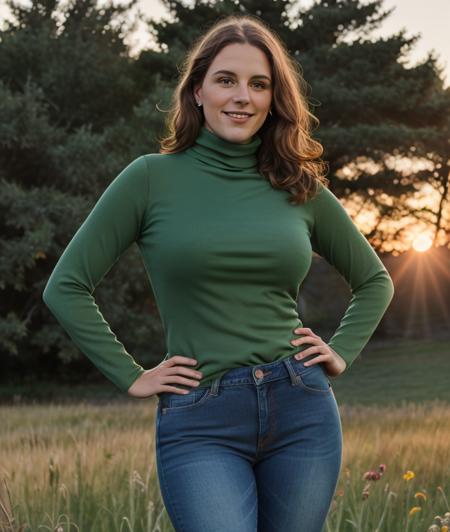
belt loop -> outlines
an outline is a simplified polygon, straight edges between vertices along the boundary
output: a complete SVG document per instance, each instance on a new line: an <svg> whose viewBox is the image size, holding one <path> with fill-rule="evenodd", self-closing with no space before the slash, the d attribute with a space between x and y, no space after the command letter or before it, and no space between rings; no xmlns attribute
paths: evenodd
<svg viewBox="0 0 450 532"><path fill-rule="evenodd" d="M221 376L217 377L212 381L210 388L210 394L216 396L219 394L219 388L221 377Z"/></svg>
<svg viewBox="0 0 450 532"><path fill-rule="evenodd" d="M210 388L210 394L216 396L218 395L219 384L220 382L220 377L216 377L212 382Z"/></svg>
<svg viewBox="0 0 450 532"><path fill-rule="evenodd" d="M291 384L294 385L298 384L299 378L296 374L291 364L291 357L287 357L289 358L283 359L283 363L284 363L286 367L290 377Z"/></svg>

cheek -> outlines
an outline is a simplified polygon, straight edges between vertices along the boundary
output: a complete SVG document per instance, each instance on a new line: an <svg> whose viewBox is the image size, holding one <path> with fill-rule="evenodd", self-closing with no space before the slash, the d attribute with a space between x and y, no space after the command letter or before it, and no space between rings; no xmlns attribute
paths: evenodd
<svg viewBox="0 0 450 532"><path fill-rule="evenodd" d="M212 107L223 108L224 108L224 104L228 101L228 99L226 94L222 94L219 90L211 90L206 93L204 93L204 99L206 104Z"/></svg>
<svg viewBox="0 0 450 532"><path fill-rule="evenodd" d="M259 96L255 101L256 104L260 110L264 110L268 111L270 109L272 101L272 96L269 92L264 94L257 95Z"/></svg>

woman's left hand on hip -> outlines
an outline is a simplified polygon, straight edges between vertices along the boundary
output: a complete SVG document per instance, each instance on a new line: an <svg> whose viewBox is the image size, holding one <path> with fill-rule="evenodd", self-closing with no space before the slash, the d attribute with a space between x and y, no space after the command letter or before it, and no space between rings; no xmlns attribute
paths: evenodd
<svg viewBox="0 0 450 532"><path fill-rule="evenodd" d="M294 333L306 335L299 338L294 338L291 342L292 345L298 346L304 343L313 344L313 346L294 356L298 361L313 354L319 355L314 358L305 362L304 365L308 366L319 363L323 363L326 373L331 377L335 377L344 372L347 366L346 361L321 339L321 337L317 335L309 328L304 327L295 329Z"/></svg>

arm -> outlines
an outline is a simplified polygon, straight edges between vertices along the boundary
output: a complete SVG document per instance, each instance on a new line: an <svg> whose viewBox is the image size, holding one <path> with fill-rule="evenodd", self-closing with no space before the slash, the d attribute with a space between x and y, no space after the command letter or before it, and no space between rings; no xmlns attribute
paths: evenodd
<svg viewBox="0 0 450 532"><path fill-rule="evenodd" d="M107 378L111 380L121 391L127 391L133 382L145 371L126 350L124 346L117 338L100 311L92 294L95 288L123 253L139 238L148 202L148 171L145 156L140 156L129 164L110 184L101 196L60 257L49 278L42 295L43 300L53 314L77 346Z"/></svg>
<svg viewBox="0 0 450 532"><path fill-rule="evenodd" d="M369 340L382 318L394 295L394 286L391 278L384 265L367 240L354 223L336 196L327 188L319 183L319 194L313 199L314 211L314 225L311 237L312 249L335 267L348 283L352 294L349 305L338 327L328 343L331 348L346 361L348 370Z"/></svg>

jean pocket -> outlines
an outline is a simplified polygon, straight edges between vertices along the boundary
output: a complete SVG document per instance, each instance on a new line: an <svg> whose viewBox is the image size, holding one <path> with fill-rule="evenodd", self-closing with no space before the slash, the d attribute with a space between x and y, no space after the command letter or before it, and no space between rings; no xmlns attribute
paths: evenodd
<svg viewBox="0 0 450 532"><path fill-rule="evenodd" d="M211 395L210 392L210 387L198 387L200 388L191 389L188 394L179 394L172 392L163 392L158 395L162 414L180 411L185 411L193 409L205 403Z"/></svg>
<svg viewBox="0 0 450 532"><path fill-rule="evenodd" d="M332 389L331 383L323 365L321 363L317 363L304 367L304 360L297 361L296 359L293 359L293 367L297 377L297 381L300 386L307 391L321 394L326 393L330 393ZM305 360L310 360L307 356Z"/></svg>

